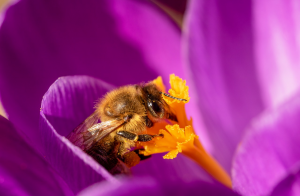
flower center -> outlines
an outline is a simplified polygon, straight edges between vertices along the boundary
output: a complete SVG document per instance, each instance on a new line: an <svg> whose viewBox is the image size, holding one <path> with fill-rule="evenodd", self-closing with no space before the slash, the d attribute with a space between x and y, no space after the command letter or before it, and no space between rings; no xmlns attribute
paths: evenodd
<svg viewBox="0 0 300 196"><path fill-rule="evenodd" d="M179 98L187 100L188 101L182 101L164 96L162 97L168 104L173 113L177 116L178 122L173 122L172 121L173 125L171 125L166 122L156 123L154 127L148 129L147 132L153 134L162 134L165 136L163 138L159 137L154 138L151 142L138 142L137 146L143 146L144 151L140 151L145 155L149 155L159 153L168 152L162 157L165 159L172 159L176 158L178 153L181 153L186 156L192 159L204 169L212 176L219 181L225 185L231 188L232 184L231 180L229 176L217 162L207 153L203 147L194 131L192 124L192 119L188 120L186 114L185 108L185 104L189 102L190 98L188 92L188 87L185 81L171 73L170 78L171 89L168 91L170 95ZM162 92L165 92L165 87L160 76L152 82L159 87Z"/></svg>

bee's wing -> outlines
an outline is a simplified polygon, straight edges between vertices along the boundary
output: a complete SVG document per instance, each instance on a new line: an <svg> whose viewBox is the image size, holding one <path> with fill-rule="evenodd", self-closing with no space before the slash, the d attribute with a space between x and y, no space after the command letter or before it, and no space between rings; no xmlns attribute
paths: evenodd
<svg viewBox="0 0 300 196"><path fill-rule="evenodd" d="M71 142L77 146L80 146L76 144L79 142L83 139L81 133L82 133L86 131L91 127L97 123L99 119L96 113L95 111L93 114L92 114L87 118L71 132L67 137Z"/></svg>
<svg viewBox="0 0 300 196"><path fill-rule="evenodd" d="M116 119L114 120L106 121L96 124L88 129L88 130L82 133L84 140L83 144L85 152L87 150L88 150L96 143L115 130L119 127L124 124L125 121L124 120L120 120Z"/></svg>
<svg viewBox="0 0 300 196"><path fill-rule="evenodd" d="M106 136L124 123L124 120L116 120L106 121L99 123L97 123L99 119L95 112L93 114L89 116L86 120L77 127L71 133L67 138L75 145L79 147L83 150L85 151L89 150L92 146Z"/></svg>

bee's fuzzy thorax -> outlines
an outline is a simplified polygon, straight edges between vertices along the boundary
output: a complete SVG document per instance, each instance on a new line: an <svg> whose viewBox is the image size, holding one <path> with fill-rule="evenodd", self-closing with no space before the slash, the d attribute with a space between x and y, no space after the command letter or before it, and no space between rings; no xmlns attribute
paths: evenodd
<svg viewBox="0 0 300 196"><path fill-rule="evenodd" d="M106 94L99 102L96 106L96 111L101 121L105 121L113 119L118 118L122 119L128 115L133 115L131 116L138 115L145 116L146 112L143 103L136 97L139 96L139 92L137 90L134 86L125 86L114 90Z"/></svg>

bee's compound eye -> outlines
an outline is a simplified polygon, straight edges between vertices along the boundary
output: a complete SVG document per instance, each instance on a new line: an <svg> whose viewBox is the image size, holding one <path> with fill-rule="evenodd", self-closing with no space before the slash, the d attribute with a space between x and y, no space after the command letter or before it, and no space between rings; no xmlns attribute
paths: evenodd
<svg viewBox="0 0 300 196"><path fill-rule="evenodd" d="M163 105L160 101L154 100L150 100L149 98L148 103L148 107L151 113L154 117L163 118L164 114L164 110Z"/></svg>
<svg viewBox="0 0 300 196"><path fill-rule="evenodd" d="M161 109L157 102L153 101L152 103L152 107L154 111L154 112L158 114L159 113L161 113L162 107Z"/></svg>

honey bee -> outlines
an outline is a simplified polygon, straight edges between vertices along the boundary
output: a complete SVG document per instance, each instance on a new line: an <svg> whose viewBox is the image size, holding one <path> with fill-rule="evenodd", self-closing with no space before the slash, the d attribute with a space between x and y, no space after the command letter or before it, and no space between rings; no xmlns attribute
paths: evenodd
<svg viewBox="0 0 300 196"><path fill-rule="evenodd" d="M124 86L109 92L96 104L94 113L90 115L87 119L71 132L68 138L71 142L80 148L92 157L112 174L126 173L130 173L129 168L135 165L141 160L147 158L134 149L137 142L147 142L156 137L163 137L162 134L155 135L145 134L146 129L151 127L157 122L168 119L173 121L177 121L176 115L171 111L169 106L164 100L162 96L165 96L182 101L187 100L174 97L168 94L161 92L155 84L150 82L146 84Z"/></svg>

